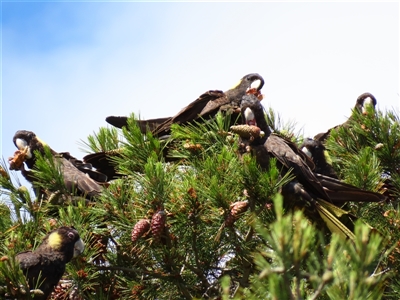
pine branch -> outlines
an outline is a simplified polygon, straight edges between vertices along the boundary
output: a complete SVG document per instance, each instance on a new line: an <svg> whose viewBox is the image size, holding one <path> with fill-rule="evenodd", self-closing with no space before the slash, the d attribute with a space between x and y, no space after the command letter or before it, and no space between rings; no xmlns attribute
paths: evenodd
<svg viewBox="0 0 400 300"><path fill-rule="evenodd" d="M80 145L83 146L79 149L86 153L97 152L104 152L109 151L120 148L121 140L122 138L119 130L114 127L108 128L104 127L100 127L98 132L88 136L86 141L81 140Z"/></svg>

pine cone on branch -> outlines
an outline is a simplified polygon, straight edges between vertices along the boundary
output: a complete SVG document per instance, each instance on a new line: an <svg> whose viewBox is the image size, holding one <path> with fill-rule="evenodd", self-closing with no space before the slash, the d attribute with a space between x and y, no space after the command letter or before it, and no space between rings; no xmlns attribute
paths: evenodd
<svg viewBox="0 0 400 300"><path fill-rule="evenodd" d="M166 214L164 210L158 210L153 216L151 222L151 231L155 242L159 242L163 233L165 228L166 218Z"/></svg>
<svg viewBox="0 0 400 300"><path fill-rule="evenodd" d="M134 243L146 233L150 228L150 224L149 220L145 219L140 219L135 225L132 231L131 235L131 239L133 243Z"/></svg>
<svg viewBox="0 0 400 300"><path fill-rule="evenodd" d="M238 220L243 213L248 209L249 203L247 200L245 201L239 201L234 203L230 205L230 210L225 220L225 225L226 227L230 227L233 226L234 222Z"/></svg>
<svg viewBox="0 0 400 300"><path fill-rule="evenodd" d="M230 130L234 133L238 134L241 137L245 139L253 139L264 136L264 132L258 127L254 125L248 125L242 124L244 125L234 125L230 127Z"/></svg>

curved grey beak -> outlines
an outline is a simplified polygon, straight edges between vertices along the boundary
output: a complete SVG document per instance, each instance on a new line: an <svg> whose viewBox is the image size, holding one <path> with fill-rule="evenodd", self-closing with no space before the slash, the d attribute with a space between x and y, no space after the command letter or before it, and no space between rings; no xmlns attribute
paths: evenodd
<svg viewBox="0 0 400 300"><path fill-rule="evenodd" d="M74 252L73 257L75 257L83 253L85 246L84 242L79 237L79 240L75 243L74 248Z"/></svg>

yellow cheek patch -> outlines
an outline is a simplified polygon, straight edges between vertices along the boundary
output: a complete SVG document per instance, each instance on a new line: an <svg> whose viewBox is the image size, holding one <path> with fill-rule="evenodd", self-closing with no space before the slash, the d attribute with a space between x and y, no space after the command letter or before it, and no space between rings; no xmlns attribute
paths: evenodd
<svg viewBox="0 0 400 300"><path fill-rule="evenodd" d="M37 136L36 135L36 139L44 146L47 146L47 143L46 143Z"/></svg>
<svg viewBox="0 0 400 300"><path fill-rule="evenodd" d="M55 232L51 234L50 235L48 239L49 243L49 245L54 249L58 249L60 247L62 240L62 239L59 233Z"/></svg>
<svg viewBox="0 0 400 300"><path fill-rule="evenodd" d="M324 155L324 156L328 164L332 164L332 161L329 154L327 150L325 150L323 151Z"/></svg>
<svg viewBox="0 0 400 300"><path fill-rule="evenodd" d="M237 87L241 84L242 80L240 80L232 87L231 88L231 89L235 89Z"/></svg>

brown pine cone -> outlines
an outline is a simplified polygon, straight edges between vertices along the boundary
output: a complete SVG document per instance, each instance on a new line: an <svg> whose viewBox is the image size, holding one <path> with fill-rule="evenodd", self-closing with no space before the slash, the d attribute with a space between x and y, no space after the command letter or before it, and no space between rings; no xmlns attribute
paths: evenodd
<svg viewBox="0 0 400 300"><path fill-rule="evenodd" d="M230 127L230 130L234 133L238 134L239 136L243 138L248 139L253 138L251 139L257 138L264 135L264 134L259 127L252 125L248 125L242 124L244 125L234 125Z"/></svg>
<svg viewBox="0 0 400 300"><path fill-rule="evenodd" d="M229 212L225 220L225 226L229 227L233 226L234 222L240 218L241 214L243 214L248 208L249 204L247 200L245 201L239 201L234 203L230 205L231 210Z"/></svg>
<svg viewBox="0 0 400 300"><path fill-rule="evenodd" d="M9 176L7 172L0 166L0 176L7 178L9 178Z"/></svg>
<svg viewBox="0 0 400 300"><path fill-rule="evenodd" d="M256 96L259 101L261 101L262 100L264 96L262 95L260 91L259 91L255 88L250 88L245 92L248 94L252 94Z"/></svg>
<svg viewBox="0 0 400 300"><path fill-rule="evenodd" d="M26 146L25 150L19 150L15 151L14 156L9 158L10 168L10 170L19 170L21 166L25 160L27 153L28 149Z"/></svg>
<svg viewBox="0 0 400 300"><path fill-rule="evenodd" d="M133 229L131 234L131 238L132 242L135 242L147 232L150 228L150 224L149 220L145 219L140 219L135 225Z"/></svg>
<svg viewBox="0 0 400 300"><path fill-rule="evenodd" d="M151 222L151 231L155 242L161 241L160 240L160 239L164 231L165 227L166 218L166 214L164 210L158 210L153 216Z"/></svg>

